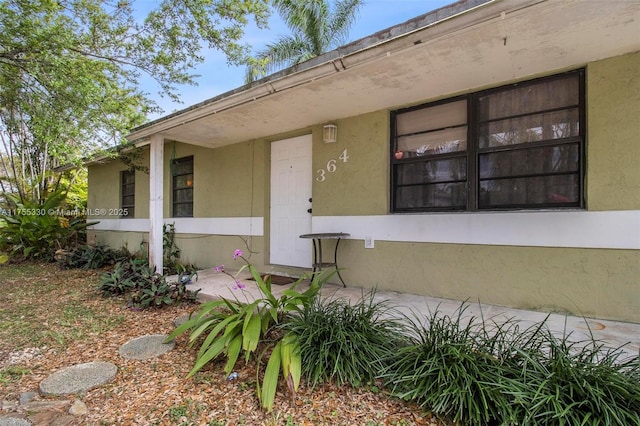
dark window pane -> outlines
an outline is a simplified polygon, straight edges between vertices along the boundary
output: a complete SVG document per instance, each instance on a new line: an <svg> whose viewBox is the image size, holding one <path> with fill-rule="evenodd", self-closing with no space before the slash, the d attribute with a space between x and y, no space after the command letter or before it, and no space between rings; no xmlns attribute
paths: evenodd
<svg viewBox="0 0 640 426"><path fill-rule="evenodd" d="M391 157L392 185L392 211L416 211L468 209L503 209L581 207L584 200L583 188L584 140L584 70L511 85L398 111L392 114Z"/></svg>
<svg viewBox="0 0 640 426"><path fill-rule="evenodd" d="M193 200L193 190L191 189L178 189L174 191L174 203L188 202L192 202Z"/></svg>
<svg viewBox="0 0 640 426"><path fill-rule="evenodd" d="M440 208L445 209L464 209L466 206L466 182L460 182L456 183L450 183L426 185L404 186L396 189L395 198L395 207L399 210L415 210Z"/></svg>
<svg viewBox="0 0 640 426"><path fill-rule="evenodd" d="M194 172L193 171L193 161L194 160L190 159L189 160L175 161L173 167L173 176L186 174Z"/></svg>
<svg viewBox="0 0 640 426"><path fill-rule="evenodd" d="M127 207L134 206L135 204L135 199L134 195L128 195L122 197L122 207Z"/></svg>
<svg viewBox="0 0 640 426"><path fill-rule="evenodd" d="M193 157L186 157L180 159L174 160L172 164L172 173L173 177L172 182L173 196L172 200L173 204L173 216L180 217L193 217L193 186L194 182L193 169Z"/></svg>
<svg viewBox="0 0 640 426"><path fill-rule="evenodd" d="M396 181L398 185L457 181L462 180L466 180L466 157L438 160L430 160L422 162L398 164L396 167L397 172L396 177Z"/></svg>
<svg viewBox="0 0 640 426"><path fill-rule="evenodd" d="M480 181L479 208L486 208L544 206L578 206L580 201L579 186L579 174L571 174L567 175L545 176L526 178L488 180Z"/></svg>
<svg viewBox="0 0 640 426"><path fill-rule="evenodd" d="M121 171L121 193L120 206L123 210L124 208L130 209L127 214L123 214L120 216L124 218L129 217L134 217L133 211L135 204L135 171Z"/></svg>
<svg viewBox="0 0 640 426"><path fill-rule="evenodd" d="M123 196L134 195L135 193L135 185L133 184L126 184L122 186L122 194Z"/></svg>
<svg viewBox="0 0 640 426"><path fill-rule="evenodd" d="M176 203L178 204L174 204L174 212L173 216L176 217L192 217L193 215L193 204L191 203Z"/></svg>
<svg viewBox="0 0 640 426"><path fill-rule="evenodd" d="M397 150L403 153L401 158L408 158L418 156L439 154L457 152L466 150L467 146L467 126L452 128L431 132L408 136L398 137Z"/></svg>
<svg viewBox="0 0 640 426"><path fill-rule="evenodd" d="M478 101L478 109L480 122L500 118L526 114L578 105L579 101L579 79L577 73L557 79L546 80L533 84L528 84L493 93L480 97Z"/></svg>
<svg viewBox="0 0 640 426"><path fill-rule="evenodd" d="M404 135L427 131L452 127L466 124L467 118L467 100L458 100L460 101L451 102L427 107L405 112L397 116L396 129L398 135Z"/></svg>
<svg viewBox="0 0 640 426"><path fill-rule="evenodd" d="M530 149L524 149L483 154L479 154L479 174L481 179L529 175L552 174L571 172L577 172L580 164L578 144L557 146L548 146Z"/></svg>
<svg viewBox="0 0 640 426"><path fill-rule="evenodd" d="M135 174L134 172L126 171L122 173L122 180L123 186L127 184L133 184L135 181Z"/></svg>
<svg viewBox="0 0 640 426"><path fill-rule="evenodd" d="M188 175L176 176L174 179L174 188L178 189L185 188L191 188L193 185L193 175L191 174L186 174Z"/></svg>
<svg viewBox="0 0 640 426"><path fill-rule="evenodd" d="M479 129L479 147L484 148L506 146L545 140L553 140L579 136L579 110L575 108L566 110L538 114L522 117L503 120L482 124Z"/></svg>

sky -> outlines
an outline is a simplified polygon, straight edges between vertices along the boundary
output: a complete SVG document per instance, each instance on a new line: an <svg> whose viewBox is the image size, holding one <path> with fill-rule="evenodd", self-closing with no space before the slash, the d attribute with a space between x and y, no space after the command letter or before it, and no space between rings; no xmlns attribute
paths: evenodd
<svg viewBox="0 0 640 426"><path fill-rule="evenodd" d="M165 112L151 116L148 119L153 120L203 101L243 85L244 81L244 67L232 67L227 65L225 56L219 52L211 50L207 52L205 62L193 71L201 77L197 77L198 86L180 86L178 90L182 103L174 103L168 98L156 94L159 89L151 84L142 88L149 93ZM348 42L353 41L398 24L448 4L454 3L456 0L365 0L357 18L349 33ZM278 13L273 13L269 20L269 28L259 29L252 25L247 27L243 41L249 44L254 52L260 49L270 42L274 41L280 35L288 34L288 30L279 18Z"/></svg>

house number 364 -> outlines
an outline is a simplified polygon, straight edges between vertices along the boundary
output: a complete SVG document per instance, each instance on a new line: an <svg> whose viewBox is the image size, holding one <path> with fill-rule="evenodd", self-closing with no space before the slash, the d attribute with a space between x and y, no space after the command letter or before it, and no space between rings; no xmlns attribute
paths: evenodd
<svg viewBox="0 0 640 426"><path fill-rule="evenodd" d="M347 149L344 149L337 159L331 159L327 161L325 168L319 169L317 171L317 175L316 180L319 182L325 182L327 173L332 173L336 172L338 165L339 160L344 163L348 162L349 157Z"/></svg>

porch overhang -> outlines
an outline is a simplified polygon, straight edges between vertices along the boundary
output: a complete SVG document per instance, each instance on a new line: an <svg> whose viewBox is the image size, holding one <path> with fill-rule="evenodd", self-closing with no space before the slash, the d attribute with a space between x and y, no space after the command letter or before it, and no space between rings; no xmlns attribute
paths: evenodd
<svg viewBox="0 0 640 426"><path fill-rule="evenodd" d="M579 67L593 61L640 50L640 3L623 1L606 2L553 0L464 0L378 33L246 86L241 87L134 129L127 137L135 145L146 145L153 134L162 133L165 139L213 148L296 130L346 117L417 103L543 74Z"/></svg>

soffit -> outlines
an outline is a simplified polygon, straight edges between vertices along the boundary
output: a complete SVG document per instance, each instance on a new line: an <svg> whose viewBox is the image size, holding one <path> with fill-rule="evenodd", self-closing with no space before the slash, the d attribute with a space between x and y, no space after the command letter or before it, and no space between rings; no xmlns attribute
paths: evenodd
<svg viewBox="0 0 640 426"><path fill-rule="evenodd" d="M640 50L640 1L621 1L603 2L558 0L540 1L521 1L507 0L494 2L426 28L324 63L315 67L233 93L229 96L133 131L128 139L139 142L155 133L163 133L165 138L210 147L216 147L301 129L342 118L384 109L390 109L465 92L564 69L579 67L592 61Z"/></svg>

